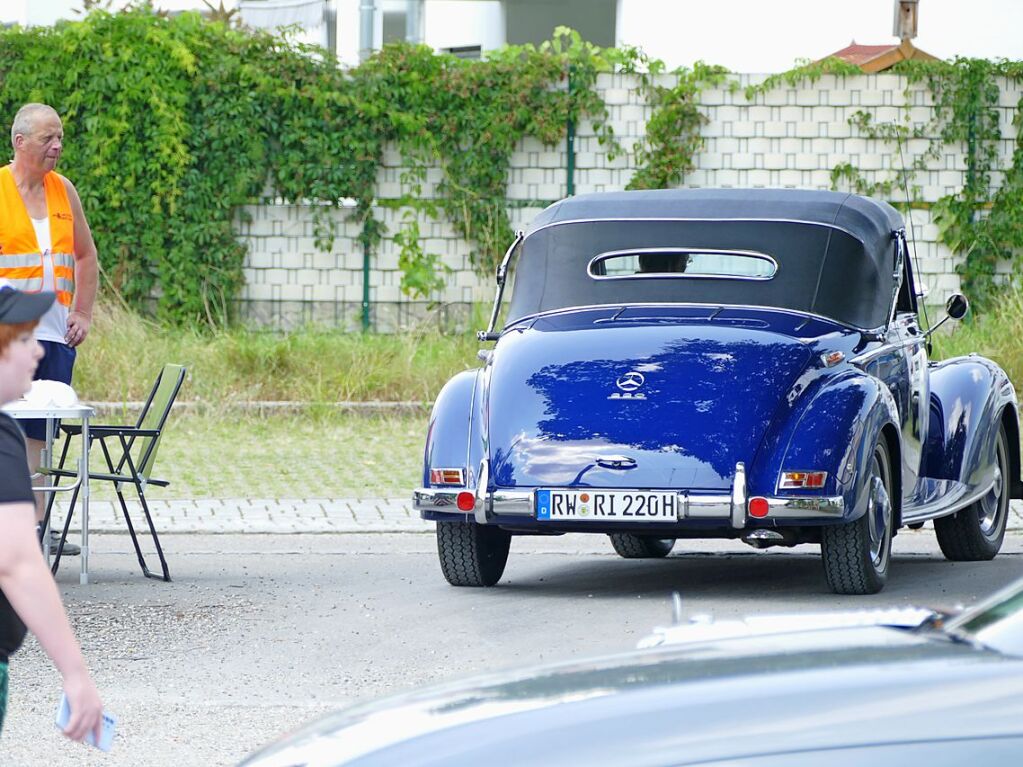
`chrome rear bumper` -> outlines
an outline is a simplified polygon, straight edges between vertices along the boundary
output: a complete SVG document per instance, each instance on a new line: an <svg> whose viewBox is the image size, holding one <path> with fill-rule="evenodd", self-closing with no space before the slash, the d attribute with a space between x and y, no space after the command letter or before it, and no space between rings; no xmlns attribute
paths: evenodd
<svg viewBox="0 0 1023 767"><path fill-rule="evenodd" d="M680 492L678 521L692 520L726 520L733 529L744 529L754 518L748 516L747 501L744 495L736 499L733 494L691 494ZM816 496L793 498L768 498L769 514L760 520L767 522L774 520L840 520L846 511L842 496ZM488 521L495 517L535 517L534 491L498 490L488 494L481 502L475 514L477 521ZM457 490L422 488L413 493L413 505L416 510L422 511L469 515L474 512L460 512L456 505Z"/></svg>

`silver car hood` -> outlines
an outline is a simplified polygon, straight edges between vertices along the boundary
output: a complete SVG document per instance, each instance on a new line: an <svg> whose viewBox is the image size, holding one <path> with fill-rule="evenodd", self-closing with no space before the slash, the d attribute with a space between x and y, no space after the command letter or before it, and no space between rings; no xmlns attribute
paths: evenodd
<svg viewBox="0 0 1023 767"><path fill-rule="evenodd" d="M711 616L699 615L691 617L688 623L655 628L650 636L644 638L638 644L639 649L747 637L764 637L775 634L803 631L874 626L908 629L917 627L936 616L934 611L926 608L906 607L848 611L762 615L730 620L714 620Z"/></svg>
<svg viewBox="0 0 1023 767"><path fill-rule="evenodd" d="M873 625L756 635L676 645L576 663L474 679L353 707L318 721L251 758L246 767L332 767L336 765L424 767L476 766L496 759L501 764L585 764L589 766L691 764L768 752L903 741L907 739L1023 733L1023 661L931 636Z"/></svg>

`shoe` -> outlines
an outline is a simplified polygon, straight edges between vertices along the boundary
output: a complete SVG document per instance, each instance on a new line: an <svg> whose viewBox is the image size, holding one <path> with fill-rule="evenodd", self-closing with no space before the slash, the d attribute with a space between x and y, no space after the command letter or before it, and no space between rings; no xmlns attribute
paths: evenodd
<svg viewBox="0 0 1023 767"><path fill-rule="evenodd" d="M66 539L62 553L62 556L77 556L81 554L81 547ZM56 553L58 547L60 542L60 536L59 532L55 530L51 530L50 535L50 547L51 555Z"/></svg>

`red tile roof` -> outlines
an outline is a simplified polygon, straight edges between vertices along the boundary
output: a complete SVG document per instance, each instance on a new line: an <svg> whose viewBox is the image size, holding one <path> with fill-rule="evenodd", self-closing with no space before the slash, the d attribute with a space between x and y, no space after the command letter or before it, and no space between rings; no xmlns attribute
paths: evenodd
<svg viewBox="0 0 1023 767"><path fill-rule="evenodd" d="M914 47L909 40L904 40L899 43L895 43L883 45L859 45L854 41L848 46L831 54L828 58L835 57L857 66L863 71L869 73L884 71L900 61L912 59L927 61L937 60L935 56Z"/></svg>
<svg viewBox="0 0 1023 767"><path fill-rule="evenodd" d="M899 44L875 45L862 45L858 44L853 41L850 45L829 55L832 57L839 58L853 64L860 65L894 49L898 48Z"/></svg>

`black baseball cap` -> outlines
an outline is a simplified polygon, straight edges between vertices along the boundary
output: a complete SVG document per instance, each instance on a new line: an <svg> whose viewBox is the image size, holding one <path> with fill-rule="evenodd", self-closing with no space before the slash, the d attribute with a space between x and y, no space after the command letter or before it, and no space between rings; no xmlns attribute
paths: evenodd
<svg viewBox="0 0 1023 767"><path fill-rule="evenodd" d="M57 296L52 292L27 293L16 289L7 284L0 283L0 324L15 324L37 320L51 307Z"/></svg>

